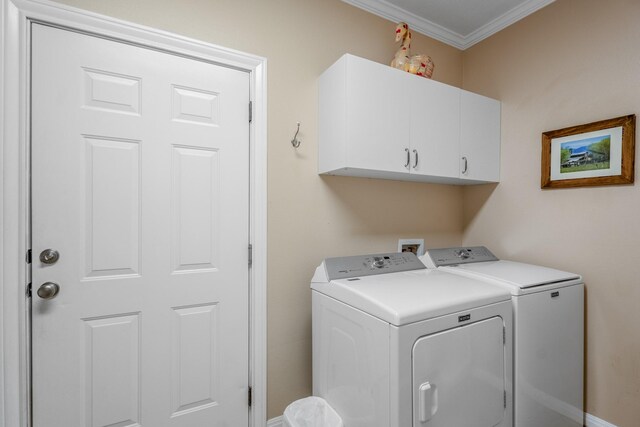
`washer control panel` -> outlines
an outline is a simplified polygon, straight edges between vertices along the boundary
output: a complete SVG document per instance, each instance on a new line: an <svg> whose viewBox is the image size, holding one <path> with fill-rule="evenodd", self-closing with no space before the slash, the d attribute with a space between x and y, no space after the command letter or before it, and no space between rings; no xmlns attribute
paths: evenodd
<svg viewBox="0 0 640 427"><path fill-rule="evenodd" d="M430 249L426 252L436 267L469 263L473 263L491 261L496 261L499 259L484 246L478 246L474 247L458 247L450 248Z"/></svg>
<svg viewBox="0 0 640 427"><path fill-rule="evenodd" d="M328 280L332 280L363 276L424 269L426 268L422 262L412 252L403 252L401 253L390 253L354 256L345 257L327 258L324 262Z"/></svg>

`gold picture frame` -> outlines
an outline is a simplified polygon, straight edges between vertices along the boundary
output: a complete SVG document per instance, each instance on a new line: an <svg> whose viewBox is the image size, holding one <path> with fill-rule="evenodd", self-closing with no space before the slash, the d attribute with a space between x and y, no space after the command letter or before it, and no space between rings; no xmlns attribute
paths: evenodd
<svg viewBox="0 0 640 427"><path fill-rule="evenodd" d="M597 186L623 184L632 184L634 180L635 140L635 114L546 132L542 133L541 188L567 188L587 186Z"/></svg>

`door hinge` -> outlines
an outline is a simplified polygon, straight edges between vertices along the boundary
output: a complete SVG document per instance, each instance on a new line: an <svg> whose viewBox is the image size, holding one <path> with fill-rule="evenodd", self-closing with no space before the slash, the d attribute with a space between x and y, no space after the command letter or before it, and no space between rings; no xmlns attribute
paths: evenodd
<svg viewBox="0 0 640 427"><path fill-rule="evenodd" d="M248 406L251 407L252 405L252 387L248 387Z"/></svg>
<svg viewBox="0 0 640 427"><path fill-rule="evenodd" d="M508 407L507 406L507 400L506 389L503 393L503 400L504 408Z"/></svg>
<svg viewBox="0 0 640 427"><path fill-rule="evenodd" d="M251 266L252 264L252 244L249 244L248 247L248 265Z"/></svg>
<svg viewBox="0 0 640 427"><path fill-rule="evenodd" d="M29 283L27 286L26 292L26 296L29 298L31 298L32 294L32 283Z"/></svg>
<svg viewBox="0 0 640 427"><path fill-rule="evenodd" d="M29 249L26 254L26 262L27 264L31 264L32 262L32 251L33 250Z"/></svg>
<svg viewBox="0 0 640 427"><path fill-rule="evenodd" d="M249 123L252 123L252 119L253 115L252 110L253 110L252 107L252 101L250 101L249 104Z"/></svg>

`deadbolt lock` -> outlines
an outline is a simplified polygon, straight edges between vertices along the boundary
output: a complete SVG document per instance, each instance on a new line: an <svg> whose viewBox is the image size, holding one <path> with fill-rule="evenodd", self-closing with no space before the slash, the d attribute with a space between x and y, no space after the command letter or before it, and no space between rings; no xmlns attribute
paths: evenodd
<svg viewBox="0 0 640 427"><path fill-rule="evenodd" d="M59 259L59 255L58 251L51 249L45 249L40 253L40 257L39 258L42 263L52 265L50 264L55 264L58 260Z"/></svg>

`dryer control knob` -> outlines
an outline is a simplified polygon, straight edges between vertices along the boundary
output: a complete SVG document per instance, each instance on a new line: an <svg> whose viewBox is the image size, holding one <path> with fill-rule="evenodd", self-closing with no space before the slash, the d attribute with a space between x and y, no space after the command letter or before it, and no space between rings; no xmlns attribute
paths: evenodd
<svg viewBox="0 0 640 427"><path fill-rule="evenodd" d="M376 268L380 268L384 267L384 259L381 257L374 257L374 262L372 263L372 267Z"/></svg>
<svg viewBox="0 0 640 427"><path fill-rule="evenodd" d="M459 249L461 250L455 251L455 253L459 258L464 259L469 258L470 255L467 250L463 249Z"/></svg>

